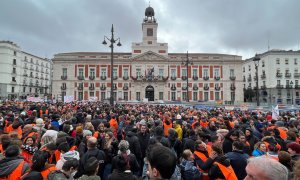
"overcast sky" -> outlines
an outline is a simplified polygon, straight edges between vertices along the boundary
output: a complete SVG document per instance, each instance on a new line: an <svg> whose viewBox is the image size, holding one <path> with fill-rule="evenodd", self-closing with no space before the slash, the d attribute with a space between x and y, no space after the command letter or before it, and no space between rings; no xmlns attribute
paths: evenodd
<svg viewBox="0 0 300 180"><path fill-rule="evenodd" d="M256 53L262 53L268 50L268 43L271 49L300 50L300 0L151 0L151 5L154 9L158 25L158 41L168 43L170 53L182 53L188 51L192 53L221 53L242 55L244 59L251 57ZM142 40L141 24L144 17L145 8L149 6L149 0L0 0L0 40L10 40L21 46L22 50L38 56L52 58L54 54L68 52L88 51L97 52L109 52L109 47L101 45L104 35L110 36L111 24L114 24L116 36L121 38L122 47L114 49L118 52L131 52L131 42L138 42Z"/></svg>

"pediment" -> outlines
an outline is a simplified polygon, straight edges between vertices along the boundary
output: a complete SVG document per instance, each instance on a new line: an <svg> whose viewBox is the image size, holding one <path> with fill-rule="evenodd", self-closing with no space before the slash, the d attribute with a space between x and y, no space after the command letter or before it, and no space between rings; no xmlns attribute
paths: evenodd
<svg viewBox="0 0 300 180"><path fill-rule="evenodd" d="M147 62L160 61L168 61L169 59L167 57L163 56L151 51L148 51L144 53L139 55L132 58L133 61L143 61Z"/></svg>

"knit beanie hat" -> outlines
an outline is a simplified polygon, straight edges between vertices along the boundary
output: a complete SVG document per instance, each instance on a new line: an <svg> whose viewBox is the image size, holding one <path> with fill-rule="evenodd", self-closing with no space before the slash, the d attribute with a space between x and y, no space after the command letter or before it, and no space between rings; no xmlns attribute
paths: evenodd
<svg viewBox="0 0 300 180"><path fill-rule="evenodd" d="M92 132L89 130L83 130L83 137L90 136L92 136Z"/></svg>
<svg viewBox="0 0 300 180"><path fill-rule="evenodd" d="M287 148L289 148L296 152L298 154L300 154L300 144L299 144L295 142L290 142L292 143L287 144Z"/></svg>

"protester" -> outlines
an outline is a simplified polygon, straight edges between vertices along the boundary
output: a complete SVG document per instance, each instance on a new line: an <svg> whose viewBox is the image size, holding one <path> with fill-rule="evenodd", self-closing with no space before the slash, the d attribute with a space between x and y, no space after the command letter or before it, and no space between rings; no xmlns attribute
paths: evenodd
<svg viewBox="0 0 300 180"><path fill-rule="evenodd" d="M201 173L195 164L194 157L193 153L188 149L187 149L183 151L182 157L182 161L180 165L183 180L196 180L201 179L202 174Z"/></svg>
<svg viewBox="0 0 300 180"><path fill-rule="evenodd" d="M76 173L77 169L79 165L79 161L78 160L74 158L71 158L64 162L64 163L61 170L58 170L50 172L47 178L47 180L64 180L73 179L74 173Z"/></svg>

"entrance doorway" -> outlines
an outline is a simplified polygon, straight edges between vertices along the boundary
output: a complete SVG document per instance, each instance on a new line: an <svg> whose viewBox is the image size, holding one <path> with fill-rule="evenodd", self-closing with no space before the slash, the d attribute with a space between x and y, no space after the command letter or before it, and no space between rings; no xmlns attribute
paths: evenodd
<svg viewBox="0 0 300 180"><path fill-rule="evenodd" d="M148 98L148 101L154 101L154 90L153 86L150 85L146 87L145 92L145 97Z"/></svg>

